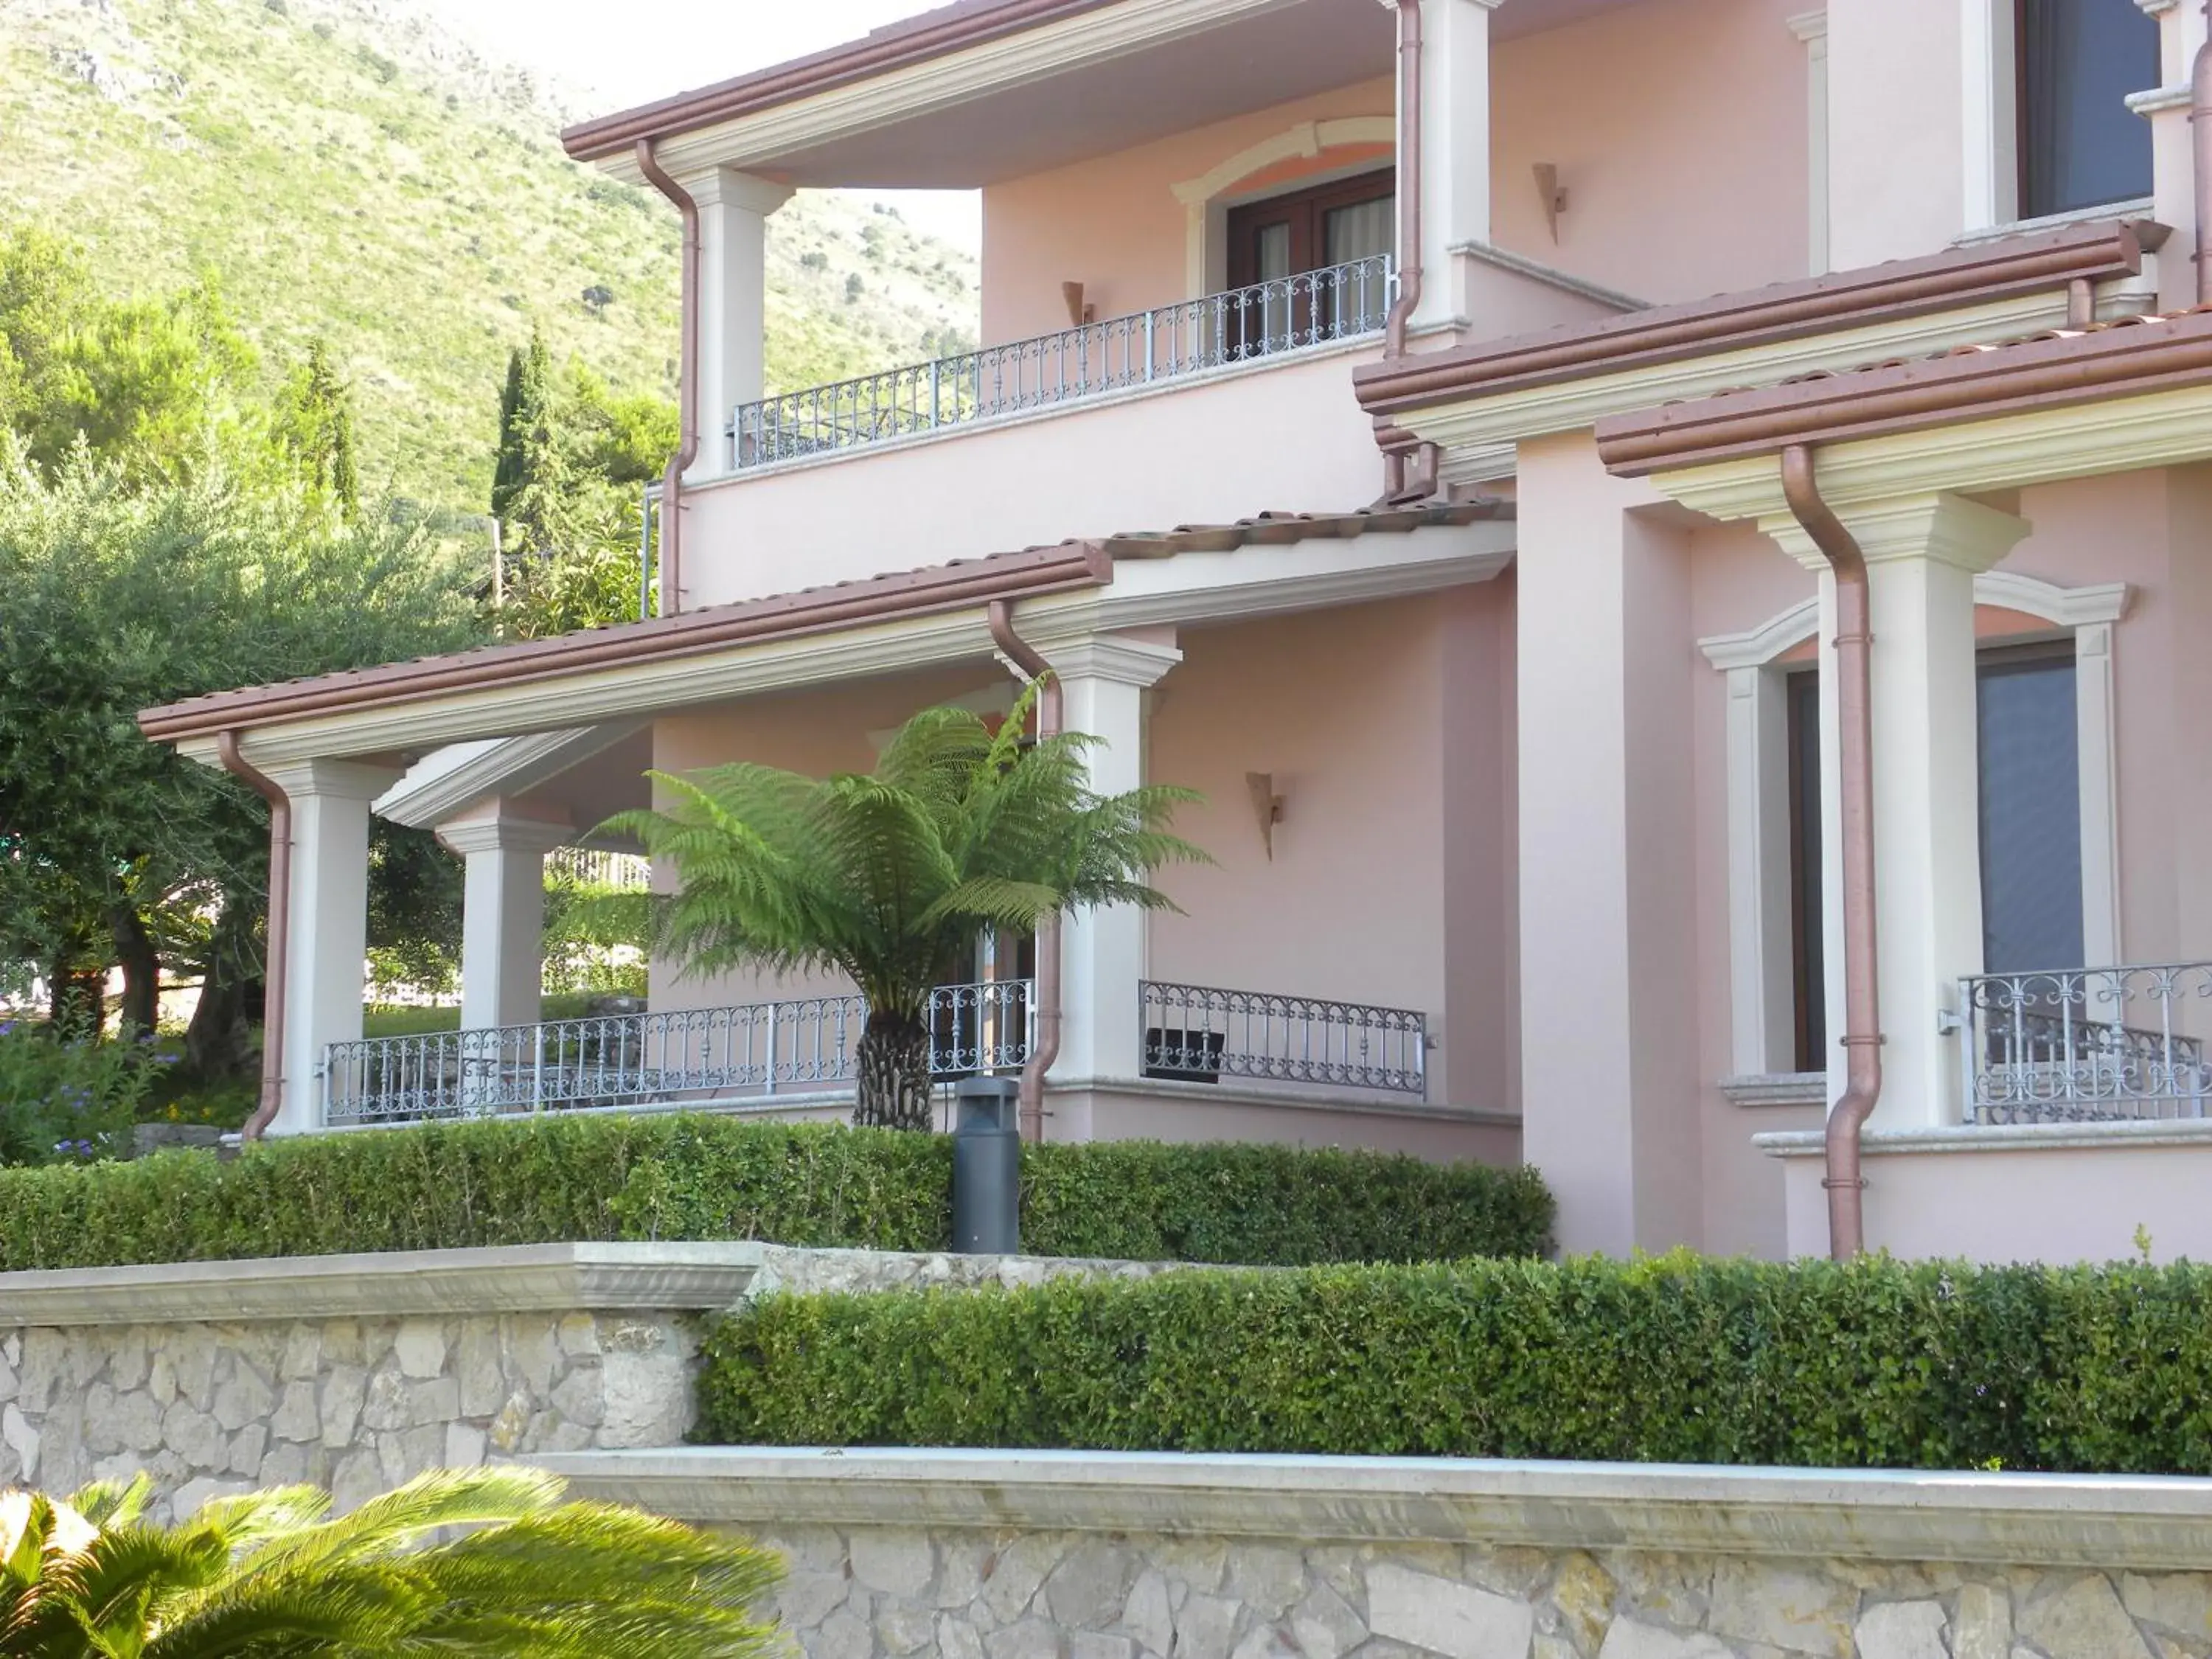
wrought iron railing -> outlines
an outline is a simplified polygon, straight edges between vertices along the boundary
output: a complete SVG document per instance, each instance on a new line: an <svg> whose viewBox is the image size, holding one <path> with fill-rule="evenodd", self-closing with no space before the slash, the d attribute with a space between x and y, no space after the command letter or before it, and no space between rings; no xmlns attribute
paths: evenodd
<svg viewBox="0 0 2212 1659"><path fill-rule="evenodd" d="M1971 1121L1996 1124L2203 1117L2212 1094L2212 1067L2206 1063L2206 1038L2212 1036L2212 963L1979 975L1961 981L1962 1048L1966 1115Z"/></svg>
<svg viewBox="0 0 2212 1659"><path fill-rule="evenodd" d="M857 994L791 999L727 1007L604 1016L337 1043L326 1049L323 1079L324 1121L329 1125L386 1124L431 1119L685 1103L838 1087L854 1079L866 1006ZM1018 1067L1026 1060L1033 1040L1034 1001L1029 980L941 986L927 1004L932 1073L941 1079Z"/></svg>
<svg viewBox="0 0 2212 1659"><path fill-rule="evenodd" d="M549 879L560 879L580 886L611 889L620 891L647 891L651 884L651 861L641 855L570 846L556 848L546 856L545 869Z"/></svg>
<svg viewBox="0 0 2212 1659"><path fill-rule="evenodd" d="M855 447L1071 402L1327 343L1381 332L1397 289L1391 257L1378 256L931 362L749 403L738 409L730 433L738 469Z"/></svg>
<svg viewBox="0 0 2212 1659"><path fill-rule="evenodd" d="M1423 1012L1331 1000L1146 981L1141 987L1143 1070L1149 1078L1212 1083L1224 1076L1382 1091L1425 1097L1427 1040Z"/></svg>

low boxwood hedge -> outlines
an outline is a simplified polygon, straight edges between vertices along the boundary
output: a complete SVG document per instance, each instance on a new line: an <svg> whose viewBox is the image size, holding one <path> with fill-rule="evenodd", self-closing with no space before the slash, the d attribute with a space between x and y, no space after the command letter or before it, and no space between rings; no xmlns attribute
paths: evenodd
<svg viewBox="0 0 2212 1659"><path fill-rule="evenodd" d="M700 1437L720 1443L937 1445L1594 1459L1723 1464L2212 1473L2212 1273L2202 1267L1991 1268L1867 1259L1846 1266L1715 1261L1685 1255L1656 1260L1497 1261L1413 1267L1319 1267L1276 1273L1194 1271L1137 1281L1063 1279L1032 1290L769 1297L720 1322L708 1338Z"/></svg>
<svg viewBox="0 0 2212 1659"><path fill-rule="evenodd" d="M762 1239L796 1245L937 1251L950 1244L951 1140L940 1136L686 1115L473 1122L264 1142L228 1164L195 1153L82 1167L0 1170L0 1270L598 1239ZM1121 1142L1027 1147L1024 1158L1023 1247L1039 1254L1275 1265L1539 1254L1548 1248L1553 1201L1533 1171L1435 1164L1376 1153L1251 1146Z"/></svg>

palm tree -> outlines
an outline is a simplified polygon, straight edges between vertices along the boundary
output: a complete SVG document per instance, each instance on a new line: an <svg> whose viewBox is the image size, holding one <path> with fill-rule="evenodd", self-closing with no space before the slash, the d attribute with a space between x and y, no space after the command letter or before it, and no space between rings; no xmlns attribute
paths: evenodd
<svg viewBox="0 0 2212 1659"><path fill-rule="evenodd" d="M564 1483L544 1472L507 1467L431 1473L331 1521L329 1495L313 1487L281 1488L208 1502L184 1523L164 1529L144 1520L149 1485L90 1486L64 1504L24 1490L0 1492L0 1654L13 1659L387 1659L435 1654L454 1659L663 1659L671 1655L747 1659L775 1650L775 1631L752 1611L776 1583L778 1565L764 1552L624 1508L561 1501Z"/></svg>
<svg viewBox="0 0 2212 1659"><path fill-rule="evenodd" d="M997 729L971 711L940 707L917 713L887 744L872 774L813 777L748 763L723 765L684 778L653 775L675 798L673 811L627 812L606 825L676 867L680 890L660 910L658 944L691 971L744 967L842 972L859 988L868 1010L859 1048L858 1124L919 1129L930 1127L930 1038L925 1008L942 965L962 957L987 927L1018 934L1064 911L1122 903L1173 908L1146 879L1164 864L1206 858L1166 830L1176 807L1196 798L1188 791L1153 786L1103 797L1087 788L1085 754L1097 739L1073 732L1031 740L1024 735L1039 689L1035 682Z"/></svg>

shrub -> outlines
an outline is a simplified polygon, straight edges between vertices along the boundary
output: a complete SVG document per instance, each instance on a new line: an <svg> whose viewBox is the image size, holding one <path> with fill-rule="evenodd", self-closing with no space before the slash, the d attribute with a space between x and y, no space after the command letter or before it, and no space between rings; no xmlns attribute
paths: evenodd
<svg viewBox="0 0 2212 1659"><path fill-rule="evenodd" d="M725 1443L890 1444L1595 1459L1723 1464L2212 1473L2212 1271L2194 1265L1986 1268L1869 1258L1846 1265L1705 1260L1685 1253L1658 1260L1495 1261L1411 1267L1322 1267L1277 1273L1195 1271L1140 1281L1067 1279L1018 1291L769 1297L720 1322L708 1340L701 1438Z"/></svg>
<svg viewBox="0 0 2212 1659"><path fill-rule="evenodd" d="M143 1042L99 1042L86 1035L60 1036L41 1022L0 1020L0 1165L81 1163L127 1153L137 1112L151 1086L156 1064L168 1058L155 1050L150 1036Z"/></svg>
<svg viewBox="0 0 2212 1659"><path fill-rule="evenodd" d="M600 1239L763 1239L797 1245L939 1251L950 1244L951 1140L942 1136L693 1115L551 1117L519 1122L491 1121L263 1142L228 1164L191 1153L92 1169L0 1171L0 1270ZM1426 1164L1399 1156L1266 1147L1105 1143L1029 1148L1024 1152L1024 1248L1041 1254L1207 1259L1256 1265L1538 1252L1547 1248L1553 1200L1533 1171Z"/></svg>

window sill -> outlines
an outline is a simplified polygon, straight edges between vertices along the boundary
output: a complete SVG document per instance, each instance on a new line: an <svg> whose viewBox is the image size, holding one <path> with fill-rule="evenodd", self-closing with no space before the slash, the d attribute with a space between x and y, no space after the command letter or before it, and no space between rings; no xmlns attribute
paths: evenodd
<svg viewBox="0 0 2212 1659"><path fill-rule="evenodd" d="M2027 219L2016 220L1967 232L1952 240L1952 247L1972 246L2009 238L2106 220L2129 221L2151 218L2154 208L2153 198L2142 197Z"/></svg>
<svg viewBox="0 0 2212 1659"><path fill-rule="evenodd" d="M1739 1075L1721 1079L1717 1086L1732 1104L1743 1108L1825 1107L1827 1101L1827 1079L1825 1072Z"/></svg>

